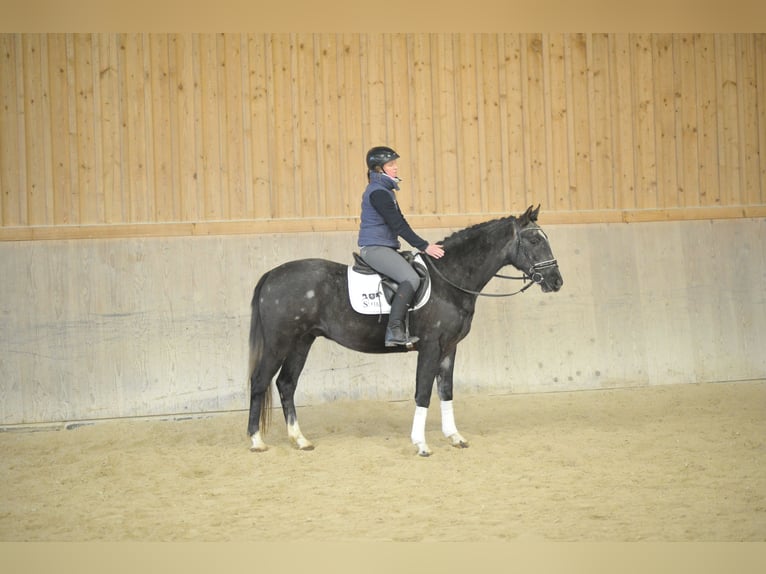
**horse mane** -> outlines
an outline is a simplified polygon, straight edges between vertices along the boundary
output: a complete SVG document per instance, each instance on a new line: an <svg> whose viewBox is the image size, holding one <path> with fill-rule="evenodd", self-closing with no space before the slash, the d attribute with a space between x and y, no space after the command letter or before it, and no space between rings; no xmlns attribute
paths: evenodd
<svg viewBox="0 0 766 574"><path fill-rule="evenodd" d="M493 235L496 227L500 227L510 229L514 228L513 222L518 221L521 227L526 227L528 223L537 221L540 206L538 205L536 209L531 206L520 217L508 216L479 223L455 232L440 242L446 248L453 248L460 245L474 243L473 238L477 236L486 239ZM484 242L488 247L491 242L487 240Z"/></svg>
<svg viewBox="0 0 766 574"><path fill-rule="evenodd" d="M513 215L479 223L457 231L448 236L440 242L447 249L452 248L469 243L473 243L476 237L480 237L484 238L492 235L495 228L509 226L507 225L517 219ZM489 240L486 245L489 246Z"/></svg>

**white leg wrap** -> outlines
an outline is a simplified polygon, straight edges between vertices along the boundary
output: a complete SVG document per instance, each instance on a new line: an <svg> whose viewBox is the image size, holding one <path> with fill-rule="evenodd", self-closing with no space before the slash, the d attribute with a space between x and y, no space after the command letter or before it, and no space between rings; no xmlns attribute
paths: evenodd
<svg viewBox="0 0 766 574"><path fill-rule="evenodd" d="M458 432L456 427L453 406L453 401L443 401L440 403L441 409L441 417L442 431L445 437L450 437Z"/></svg>
<svg viewBox="0 0 766 574"><path fill-rule="evenodd" d="M314 446L302 433L297 420L296 420L293 425L288 425L287 429L288 431L288 436L293 443L301 450L313 450Z"/></svg>
<svg viewBox="0 0 766 574"><path fill-rule="evenodd" d="M425 430L427 414L427 408L416 406L411 434L412 444L418 444L425 443Z"/></svg>

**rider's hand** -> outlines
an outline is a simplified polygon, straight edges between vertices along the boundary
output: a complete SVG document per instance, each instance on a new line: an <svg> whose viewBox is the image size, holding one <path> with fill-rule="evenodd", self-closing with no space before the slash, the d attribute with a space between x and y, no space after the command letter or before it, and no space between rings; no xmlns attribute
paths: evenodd
<svg viewBox="0 0 766 574"><path fill-rule="evenodd" d="M444 249L440 245L436 244L429 244L427 248L425 249L425 253L434 258L437 259L441 258L445 253Z"/></svg>

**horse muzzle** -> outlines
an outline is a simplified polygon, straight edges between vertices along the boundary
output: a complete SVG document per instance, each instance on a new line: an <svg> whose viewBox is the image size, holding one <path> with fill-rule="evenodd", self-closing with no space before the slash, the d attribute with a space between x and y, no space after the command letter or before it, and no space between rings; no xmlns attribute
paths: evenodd
<svg viewBox="0 0 766 574"><path fill-rule="evenodd" d="M552 259L534 264L528 273L533 282L539 284L543 292L558 292L563 285L563 279L560 273L556 259Z"/></svg>

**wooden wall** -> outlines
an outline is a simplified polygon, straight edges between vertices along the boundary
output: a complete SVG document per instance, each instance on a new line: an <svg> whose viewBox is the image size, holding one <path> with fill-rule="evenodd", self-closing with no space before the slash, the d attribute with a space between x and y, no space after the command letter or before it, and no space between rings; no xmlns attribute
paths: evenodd
<svg viewBox="0 0 766 574"><path fill-rule="evenodd" d="M369 146L388 142L403 155L403 207L417 227L457 227L541 202L552 223L746 217L766 215L766 34L0 34L0 240L354 230L364 177L363 156Z"/></svg>

